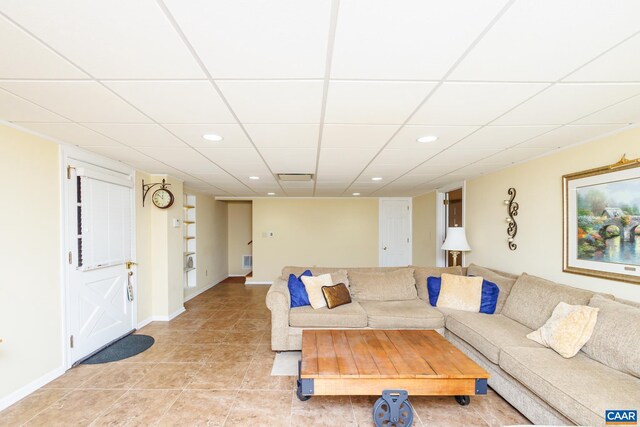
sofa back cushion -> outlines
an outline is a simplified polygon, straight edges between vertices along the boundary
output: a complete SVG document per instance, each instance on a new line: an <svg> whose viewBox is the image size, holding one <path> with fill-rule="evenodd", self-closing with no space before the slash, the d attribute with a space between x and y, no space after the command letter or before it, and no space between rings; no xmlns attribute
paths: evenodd
<svg viewBox="0 0 640 427"><path fill-rule="evenodd" d="M512 288L516 281L517 277L512 275L506 276L505 273L499 273L497 271L471 264L467 269L467 276L479 276L490 282L495 283L499 288L499 293L495 311L496 315L501 312L506 300L510 293Z"/></svg>
<svg viewBox="0 0 640 427"><path fill-rule="evenodd" d="M389 271L367 272L349 270L349 275L350 289L353 299L363 301L389 301L410 300L418 298L415 285L414 272L413 268L402 268Z"/></svg>
<svg viewBox="0 0 640 427"><path fill-rule="evenodd" d="M567 286L534 276L523 273L515 282L501 312L504 315L534 330L540 328L551 316L555 308L560 301L573 305L587 305L594 294L588 291Z"/></svg>
<svg viewBox="0 0 640 427"><path fill-rule="evenodd" d="M458 275L463 275L462 267L458 266L454 267L427 267L409 266L414 269L414 277L417 290L417 294L420 299L427 301L429 301L429 294L427 288L427 277L440 277L444 273Z"/></svg>
<svg viewBox="0 0 640 427"><path fill-rule="evenodd" d="M595 295L590 299L589 307L599 308L598 318L593 332L589 340L581 350L593 359L612 368L640 378L640 308L617 301L612 300L600 295Z"/></svg>
<svg viewBox="0 0 640 427"><path fill-rule="evenodd" d="M299 276L304 272L308 270L312 273L311 276L319 276L323 274L330 274L334 285L339 283L343 283L348 286L349 286L347 270L338 268L316 267L284 267L282 271L282 277L285 281L292 274Z"/></svg>

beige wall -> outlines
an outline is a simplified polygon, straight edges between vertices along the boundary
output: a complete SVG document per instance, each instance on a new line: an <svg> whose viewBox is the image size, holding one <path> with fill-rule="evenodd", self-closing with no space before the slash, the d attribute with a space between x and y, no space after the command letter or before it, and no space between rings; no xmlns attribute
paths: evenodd
<svg viewBox="0 0 640 427"><path fill-rule="evenodd" d="M141 191L143 179L146 183L151 182L151 175L138 171L136 173L136 184L134 188L136 208L136 264L135 270L137 289L137 319L138 323L143 322L153 316L153 303L152 299L153 291L153 258L151 248L151 224L152 204L147 200L144 207L142 207L142 196Z"/></svg>
<svg viewBox="0 0 640 427"><path fill-rule="evenodd" d="M317 266L378 266L378 199L256 199L253 203L253 282L270 282L279 275L283 266L288 265ZM263 237L262 232L274 232L274 237Z"/></svg>
<svg viewBox="0 0 640 427"><path fill-rule="evenodd" d="M640 157L640 129L635 129L597 141L585 144L478 178L467 182L466 193L466 221L467 237L472 250L467 254L466 261L515 273L525 272L570 285L601 292L607 292L623 298L640 301L640 286L619 282L571 274L562 273L562 198L561 177L565 174L614 163L626 152L628 158ZM507 191L510 186L517 190L516 202L521 206L517 217L518 231L515 241L519 247L514 251L509 250L506 243L506 207L502 201L508 198Z"/></svg>
<svg viewBox="0 0 640 427"><path fill-rule="evenodd" d="M209 287L218 283L228 276L227 249L227 202L216 201L213 196L191 189L185 189L186 193L196 195L196 286L184 289L184 300L191 298Z"/></svg>
<svg viewBox="0 0 640 427"><path fill-rule="evenodd" d="M3 341L0 345L0 402L10 394L62 366L61 295L60 268L61 259L60 238L60 179L59 148L56 144L4 126L0 126L0 180L4 185L0 213L0 269L3 275L0 287L0 337Z"/></svg>
<svg viewBox="0 0 640 427"><path fill-rule="evenodd" d="M228 269L229 275L239 275L244 276L250 272L250 270L242 270L242 255L252 255L253 245L246 244L252 240L252 202L248 201L240 202L228 202Z"/></svg>
<svg viewBox="0 0 640 427"><path fill-rule="evenodd" d="M436 266L436 260L435 233L436 225L436 191L420 196L412 198L412 209L413 257L412 264L422 266Z"/></svg>

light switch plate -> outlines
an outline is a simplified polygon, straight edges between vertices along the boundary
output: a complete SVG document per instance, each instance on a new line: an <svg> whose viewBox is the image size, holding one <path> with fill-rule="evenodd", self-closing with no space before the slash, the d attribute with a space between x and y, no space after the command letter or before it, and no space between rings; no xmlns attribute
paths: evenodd
<svg viewBox="0 0 640 427"><path fill-rule="evenodd" d="M175 228L179 228L181 225L181 220L177 218L174 218L173 221L173 227Z"/></svg>

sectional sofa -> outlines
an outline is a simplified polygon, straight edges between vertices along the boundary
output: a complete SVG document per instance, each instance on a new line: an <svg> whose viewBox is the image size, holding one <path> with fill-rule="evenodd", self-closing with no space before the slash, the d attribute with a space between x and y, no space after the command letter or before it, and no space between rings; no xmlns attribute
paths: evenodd
<svg viewBox="0 0 640 427"><path fill-rule="evenodd" d="M357 295L352 292L353 302L330 310L326 308L315 310L309 306L291 308L287 280L290 274L300 275L306 267L285 267L268 292L266 302L272 316L271 342L273 351L301 350L301 330L317 328L435 329L490 373L489 385L535 424L600 426L605 424L605 409L640 409L640 304L559 284L524 273L518 276L472 265L467 268L428 268L422 267L392 268L309 268L314 275L329 273L342 282L345 274L360 291ZM526 338L527 334L544 324L560 300L570 304L589 305L600 309L595 329L589 341L576 356L567 360L554 351ZM429 303L425 279L430 276L439 276L443 273L480 276L499 285L500 293L495 313L491 315L432 307ZM368 287L380 289L381 285L387 292L383 300L370 300L360 292ZM407 277L413 277L414 292L407 288Z"/></svg>

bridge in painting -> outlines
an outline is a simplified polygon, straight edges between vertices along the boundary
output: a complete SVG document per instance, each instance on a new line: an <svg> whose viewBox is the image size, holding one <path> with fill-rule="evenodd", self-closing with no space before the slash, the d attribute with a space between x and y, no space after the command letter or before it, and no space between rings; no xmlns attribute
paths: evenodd
<svg viewBox="0 0 640 427"><path fill-rule="evenodd" d="M636 229L640 224L640 215L625 215L621 209L617 208L606 208L599 217L595 216L580 216L581 222L585 222L591 225L592 229L598 229L600 236L605 236L608 228L615 225L620 231L620 235L623 241L635 241Z"/></svg>

